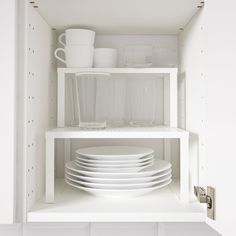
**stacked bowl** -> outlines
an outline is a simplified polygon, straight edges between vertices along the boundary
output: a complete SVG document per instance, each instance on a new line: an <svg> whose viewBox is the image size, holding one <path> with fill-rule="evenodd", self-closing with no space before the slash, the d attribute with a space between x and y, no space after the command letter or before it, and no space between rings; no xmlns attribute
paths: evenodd
<svg viewBox="0 0 236 236"><path fill-rule="evenodd" d="M84 29L67 29L66 31L59 36L59 41L63 46L65 48L57 48L54 53L56 58L65 64L66 64L66 67L77 68L88 68L92 67L93 63L94 50L94 46L95 32L90 30ZM61 50L65 55L65 59L61 58L58 54Z"/></svg>
<svg viewBox="0 0 236 236"><path fill-rule="evenodd" d="M67 163L65 169L65 180L67 184L98 196L119 197L129 197L142 195L163 187L171 183L171 164L166 161L154 158L154 152L152 149L144 147L126 146L101 146L99 147L93 147L78 149L76 152L76 156L74 160Z"/></svg>

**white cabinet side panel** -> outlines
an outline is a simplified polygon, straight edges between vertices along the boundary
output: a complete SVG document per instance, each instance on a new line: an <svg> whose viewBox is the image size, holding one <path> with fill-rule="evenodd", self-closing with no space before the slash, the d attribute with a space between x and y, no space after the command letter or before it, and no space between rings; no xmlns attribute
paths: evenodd
<svg viewBox="0 0 236 236"><path fill-rule="evenodd" d="M209 1L206 2L204 9L204 31L206 46L206 55L205 59L206 73L206 151L207 185L210 185L216 189L216 221L209 220L206 222L219 231L222 235L227 236L236 235L236 220L235 216L236 206L235 198L236 192L235 188L236 170L235 172L236 162L235 136L236 130L236 72L235 60L236 50L236 26L235 28L236 16L235 12L236 6L236 2L231 0L223 2L219 0Z"/></svg>
<svg viewBox="0 0 236 236"><path fill-rule="evenodd" d="M28 66L27 81L27 93L26 97L27 103L27 111L25 123L27 128L27 143L26 170L27 188L26 186L27 209L30 209L36 200L41 197L44 191L45 161L45 131L54 126L56 116L55 111L56 106L55 101L56 76L55 71L55 67L53 62L54 42L54 34L51 28L33 8L29 5L28 36L27 60Z"/></svg>
<svg viewBox="0 0 236 236"><path fill-rule="evenodd" d="M204 115L204 98L205 100L204 88L203 53L204 55L203 34L201 12L200 10L192 19L190 23L185 27L184 31L180 34L179 39L180 68L181 72L181 78L182 90L185 94L185 125L187 130L190 131L190 150L189 154L190 160L190 179L191 193L192 191L194 185L203 184L203 181L200 177L204 176L204 145L205 145L203 137L204 137L205 120Z"/></svg>
<svg viewBox="0 0 236 236"><path fill-rule="evenodd" d="M205 162L205 172L200 167L200 184L214 187L216 190L215 220L211 220L207 218L206 222L223 235L236 235L235 220L235 211L236 211L234 182L236 175L235 169L236 163L235 155L236 111L235 103L236 99L235 61L236 49L236 28L232 25L236 20L235 10L236 6L236 1L226 1L223 3L219 0L213 1L205 1L205 6L195 17L180 36L182 47L182 68L186 73L186 87L187 103L186 107L187 119L187 129L193 133L193 140L199 139L199 157L200 165ZM202 181L203 174L206 178Z"/></svg>
<svg viewBox="0 0 236 236"><path fill-rule="evenodd" d="M0 14L1 18L0 25L1 30L0 45L0 62L1 66L0 93L0 104L1 110L0 127L1 133L0 137L1 149L0 183L1 188L0 203L0 224L8 224L13 223L14 219L14 166L16 142L15 138L16 136L15 122L16 88L16 50L15 43L16 45L16 1L12 0L1 2Z"/></svg>

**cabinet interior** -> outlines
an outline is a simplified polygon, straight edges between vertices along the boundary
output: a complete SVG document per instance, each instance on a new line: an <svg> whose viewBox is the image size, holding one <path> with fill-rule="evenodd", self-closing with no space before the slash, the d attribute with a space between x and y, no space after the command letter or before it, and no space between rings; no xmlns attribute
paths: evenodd
<svg viewBox="0 0 236 236"><path fill-rule="evenodd" d="M26 207L25 212L27 221L77 221L89 221L99 219L103 221L115 221L120 221L126 212L125 207L131 212L127 216L127 220L145 221L144 219L151 221L204 221L204 209L196 202L181 205L178 200L178 182L180 169L179 158L179 141L172 139L171 144L171 161L174 181L170 188L160 191L160 196L150 194L139 199L134 199L133 204L129 199L122 208L121 201L116 207L112 201L105 205L106 201L71 189L63 185L63 181L57 180L56 191L56 204L44 204L45 178L45 132L57 126L57 67L65 67L54 59L54 51L58 46L57 37L65 28L73 26L88 27L97 31L95 47L113 47L118 49L118 67L123 67L124 47L130 44L152 44L154 51L153 65L157 67L176 67L181 72L180 63L181 52L179 30L187 24L189 20L197 11L200 1L196 0L191 1L185 0L178 1L178 7L174 1L141 1L139 6L135 9L136 1L102 1L101 6L94 6L94 1L49 1L41 0L26 4L24 11L26 16L24 25L25 48L27 52L25 56L25 70L22 82L24 88L25 104L25 127L24 140L26 148L24 157L26 181L25 185ZM81 139L73 140L71 146L71 159L76 148L98 145L140 145L153 148L157 157L164 159L164 139L138 139ZM168 91L163 91L168 88L163 84L169 82L162 76L157 76L158 83L157 90L158 101L156 109L157 109L156 125L168 125L168 105L166 105ZM179 73L178 88L178 127L186 129L186 110L186 90L185 73ZM199 182L198 138L190 134L190 188ZM64 175L64 160L65 152L63 139L58 139L56 143L55 170L56 179L63 179ZM68 78L66 86L66 125L70 124L71 117ZM95 15L104 13L115 14L111 22L105 21L105 17L100 17L97 22ZM64 219L72 212L79 213L77 217ZM155 4L155 7L148 17L147 13L140 11L146 8L149 12ZM126 80L132 79L132 75L123 75ZM139 18L132 18L133 14L139 15ZM104 4L108 4L106 10L103 9ZM79 6L84 6L84 11L80 9ZM134 12L126 11L133 8ZM108 211L109 215L102 215ZM116 12L114 4L118 7ZM172 14L174 17L166 17Z"/></svg>

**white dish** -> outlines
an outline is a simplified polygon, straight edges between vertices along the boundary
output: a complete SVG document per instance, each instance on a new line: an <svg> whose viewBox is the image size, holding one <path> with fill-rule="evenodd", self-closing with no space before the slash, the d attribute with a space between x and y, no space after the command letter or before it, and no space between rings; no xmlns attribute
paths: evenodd
<svg viewBox="0 0 236 236"><path fill-rule="evenodd" d="M153 161L146 165L139 167L134 167L122 168L116 167L118 168L112 167L114 168L108 167L103 168L93 167L88 166L78 163L77 159L76 161L75 159L75 164L79 167L87 171L91 171L100 173L104 172L113 173L129 173L138 172L152 165L153 165Z"/></svg>
<svg viewBox="0 0 236 236"><path fill-rule="evenodd" d="M140 163L153 159L154 155L150 154L152 155L148 155L140 158L139 159L129 160L123 159L125 160L105 160L89 159L88 157L77 155L74 157L78 160L80 160L87 163L98 164L129 164Z"/></svg>
<svg viewBox="0 0 236 236"><path fill-rule="evenodd" d="M141 183L145 183L157 180L158 179L167 175L171 174L171 169L168 169L158 173L158 174L151 176L144 177L138 178L140 177L132 178L101 178L85 176L82 175L73 171L66 169L66 174L72 177L79 178L82 180L92 183L114 184L130 184Z"/></svg>
<svg viewBox="0 0 236 236"><path fill-rule="evenodd" d="M147 168L146 168L139 172L129 173L124 173L104 172L98 172L86 171L78 166L79 165L76 165L74 161L69 162L66 164L66 168L86 176L96 177L105 178L127 178L144 177L151 176L171 168L171 164L167 161L156 159L153 165Z"/></svg>
<svg viewBox="0 0 236 236"><path fill-rule="evenodd" d="M134 159L138 159L145 156L152 154L154 152L153 149L144 147L128 146L99 146L95 147L83 148L77 150L76 153L82 156L85 156L89 158L103 160L111 159L112 160Z"/></svg>
<svg viewBox="0 0 236 236"><path fill-rule="evenodd" d="M149 187L154 186L157 184L164 182L171 179L172 175L170 174L153 181L144 183L126 184L112 184L96 183L92 183L84 181L79 178L68 176L70 175L65 175L65 178L78 184L79 185L86 187L98 189L111 189L118 190L137 189Z"/></svg>
<svg viewBox="0 0 236 236"><path fill-rule="evenodd" d="M124 197L133 197L143 195L148 193L166 186L170 184L172 180L171 179L160 183L148 188L135 189L123 190L118 190L98 189L83 187L79 185L74 182L69 180L65 180L66 183L72 186L85 191L89 193L97 196L106 197L113 197L117 198Z"/></svg>
<svg viewBox="0 0 236 236"><path fill-rule="evenodd" d="M77 159L76 157L75 162L82 165L83 166L89 167L102 168L123 168L140 167L144 167L153 162L153 158L144 162L123 164L103 164L91 163L87 163L83 161L82 162L79 158Z"/></svg>

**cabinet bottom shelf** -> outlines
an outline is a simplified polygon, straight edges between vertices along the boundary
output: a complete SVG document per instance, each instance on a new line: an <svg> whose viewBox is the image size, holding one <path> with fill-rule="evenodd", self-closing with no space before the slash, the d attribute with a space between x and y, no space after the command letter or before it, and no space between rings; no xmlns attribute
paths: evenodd
<svg viewBox="0 0 236 236"><path fill-rule="evenodd" d="M201 222L205 221L205 210L203 206L196 201L189 203L181 203L178 198L179 181L175 178L170 185L162 189L157 190L149 194L135 198L121 199L115 199L101 198L91 195L67 185L62 179L57 179L55 187L55 204L46 204L43 199L37 202L27 214L27 222Z"/></svg>

